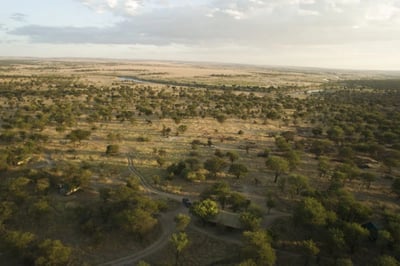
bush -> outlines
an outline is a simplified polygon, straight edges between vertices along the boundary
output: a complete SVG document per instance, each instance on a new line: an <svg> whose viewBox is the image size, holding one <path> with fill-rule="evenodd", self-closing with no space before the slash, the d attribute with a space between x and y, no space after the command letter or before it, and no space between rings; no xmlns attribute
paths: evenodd
<svg viewBox="0 0 400 266"><path fill-rule="evenodd" d="M151 140L147 137L145 137L141 136L136 139L138 142L148 142Z"/></svg>
<svg viewBox="0 0 400 266"><path fill-rule="evenodd" d="M119 153L119 145L108 145L106 149L106 154L109 155L115 155Z"/></svg>

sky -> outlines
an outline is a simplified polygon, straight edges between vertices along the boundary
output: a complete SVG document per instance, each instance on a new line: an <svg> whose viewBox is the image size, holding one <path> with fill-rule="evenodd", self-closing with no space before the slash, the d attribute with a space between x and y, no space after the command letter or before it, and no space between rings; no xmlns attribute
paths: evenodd
<svg viewBox="0 0 400 266"><path fill-rule="evenodd" d="M41 57L68 57L200 61L278 66L299 66L354 69L400 70L400 0L200 0L21 0L0 0L0 56Z"/></svg>

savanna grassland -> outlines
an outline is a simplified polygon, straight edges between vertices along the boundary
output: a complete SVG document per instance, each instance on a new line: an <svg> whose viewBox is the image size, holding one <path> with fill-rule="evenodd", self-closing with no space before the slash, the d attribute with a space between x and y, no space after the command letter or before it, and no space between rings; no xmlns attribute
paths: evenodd
<svg viewBox="0 0 400 266"><path fill-rule="evenodd" d="M8 265L197 265L399 265L400 244L400 73L395 73L285 68L270 68L235 65L133 61L26 60L0 60L0 260ZM177 202L187 197L189 204Z"/></svg>

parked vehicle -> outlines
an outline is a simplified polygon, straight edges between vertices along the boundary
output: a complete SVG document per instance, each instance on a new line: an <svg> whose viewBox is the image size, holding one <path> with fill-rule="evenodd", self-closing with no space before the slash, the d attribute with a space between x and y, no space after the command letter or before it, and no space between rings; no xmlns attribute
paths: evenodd
<svg viewBox="0 0 400 266"><path fill-rule="evenodd" d="M182 201L183 205L188 208L190 208L192 205L192 201L191 203L190 199L186 198L183 198Z"/></svg>

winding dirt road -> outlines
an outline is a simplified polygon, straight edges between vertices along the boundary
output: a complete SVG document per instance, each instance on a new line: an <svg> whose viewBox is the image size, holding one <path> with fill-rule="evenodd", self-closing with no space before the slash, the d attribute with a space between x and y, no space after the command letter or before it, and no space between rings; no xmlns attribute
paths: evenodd
<svg viewBox="0 0 400 266"><path fill-rule="evenodd" d="M181 203L180 207L172 211L160 214L159 222L162 227L162 234L156 241L144 249L136 253L100 264L100 265L105 266L116 265L114 266L130 265L134 265L139 261L157 252L167 245L171 236L176 231L174 219L178 213L190 214L187 207L186 209ZM181 202L182 196L161 191L153 187L139 171L135 167L132 159L132 155L128 154L127 156L128 162L128 167L131 172L138 177L142 186L146 191L154 196L156 196ZM214 239L237 245L242 245L240 239L234 238L225 235L217 235L203 228L196 226L194 223L190 223L189 227L198 232L206 235ZM263 226L269 226L278 218L288 216L290 214L274 211L271 214L264 216L263 222ZM245 194L245 196L252 198L259 196Z"/></svg>
<svg viewBox="0 0 400 266"><path fill-rule="evenodd" d="M158 251L167 245L171 236L175 231L175 224L174 220L175 216L179 213L183 213L188 214L188 209L183 206L183 203L180 207L172 211L167 212L160 215L159 222L162 227L162 233L160 237L153 243L149 246L142 250L136 253L114 260L101 264L99 265L113 265L117 266L128 265L135 265L139 261L145 258ZM151 186L143 175L134 167L133 163L132 156L128 154L128 167L131 172L138 177L142 186L147 192L152 194L155 196L159 196L180 202L182 197L178 195L172 194L157 190Z"/></svg>

